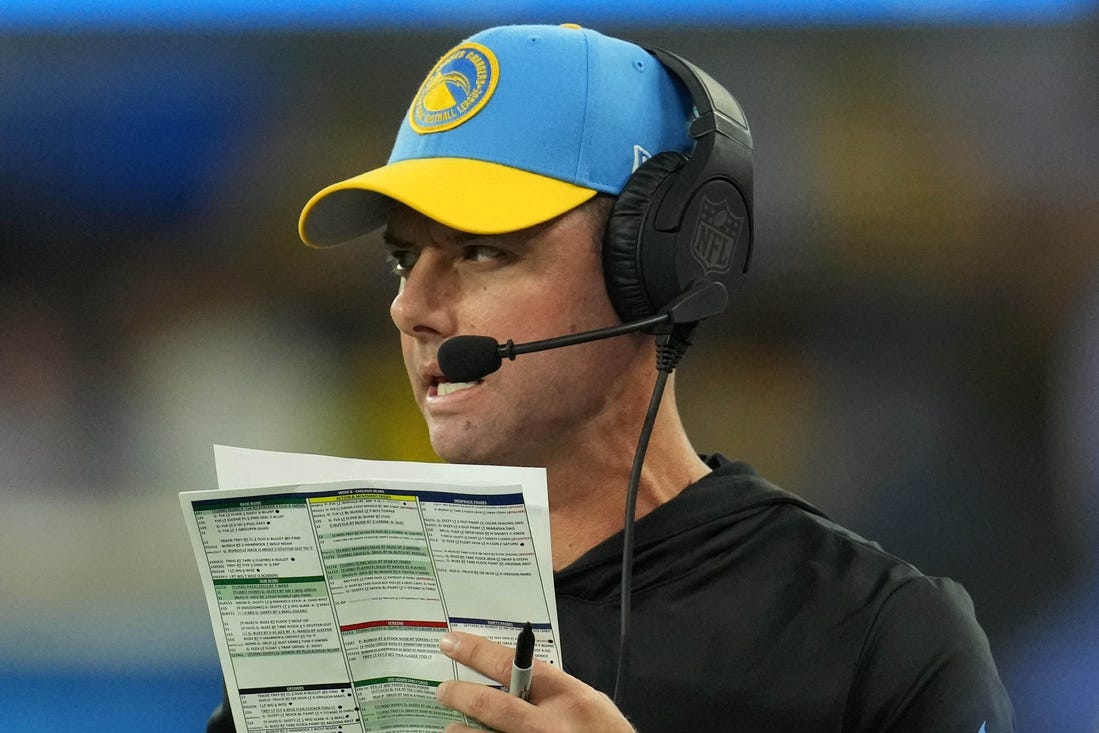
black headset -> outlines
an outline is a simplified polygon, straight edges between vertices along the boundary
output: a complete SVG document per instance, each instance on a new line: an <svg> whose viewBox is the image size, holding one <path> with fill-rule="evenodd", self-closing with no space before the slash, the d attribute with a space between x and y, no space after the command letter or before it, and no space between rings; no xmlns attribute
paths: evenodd
<svg viewBox="0 0 1099 733"><path fill-rule="evenodd" d="M688 132L695 141L689 154L667 151L656 153L633 172L611 210L603 242L604 275L611 301L624 323L650 317L701 280L721 282L730 298L739 290L749 266L753 235L752 204L753 157L752 140L745 113L731 94L704 71L679 56L660 48L644 47L688 90L696 113Z"/></svg>

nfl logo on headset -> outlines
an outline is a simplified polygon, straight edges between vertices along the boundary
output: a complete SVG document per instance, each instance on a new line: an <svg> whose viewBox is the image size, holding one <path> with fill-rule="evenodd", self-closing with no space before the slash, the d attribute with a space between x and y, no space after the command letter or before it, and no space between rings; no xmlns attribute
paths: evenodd
<svg viewBox="0 0 1099 733"><path fill-rule="evenodd" d="M691 246L692 257L703 267L705 275L725 273L730 269L738 240L744 221L744 217L737 216L729 206L727 199L713 200L703 194L698 220Z"/></svg>

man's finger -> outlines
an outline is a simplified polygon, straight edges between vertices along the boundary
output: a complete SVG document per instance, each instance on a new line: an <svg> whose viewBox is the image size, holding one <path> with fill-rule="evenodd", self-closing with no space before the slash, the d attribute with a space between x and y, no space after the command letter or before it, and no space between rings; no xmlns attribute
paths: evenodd
<svg viewBox="0 0 1099 733"><path fill-rule="evenodd" d="M514 650L478 636L460 632L450 632L441 636L439 644L440 650L448 657L504 685L509 684L514 656Z"/></svg>
<svg viewBox="0 0 1099 733"><path fill-rule="evenodd" d="M510 685L512 668L514 660L514 649L493 642L475 635L458 632L449 632L440 638L440 650L448 657L468 667L505 686ZM555 666L535 658L529 702L535 703L568 687L573 679Z"/></svg>

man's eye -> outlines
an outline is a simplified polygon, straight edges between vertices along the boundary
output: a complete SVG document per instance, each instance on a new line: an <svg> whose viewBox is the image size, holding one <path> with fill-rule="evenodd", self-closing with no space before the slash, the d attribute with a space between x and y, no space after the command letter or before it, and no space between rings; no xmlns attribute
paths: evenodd
<svg viewBox="0 0 1099 733"><path fill-rule="evenodd" d="M387 257L387 264L391 272L403 278L408 276L408 275L418 259L418 254L411 250L389 250Z"/></svg>
<svg viewBox="0 0 1099 733"><path fill-rule="evenodd" d="M481 244L467 245L463 250L463 255L465 259L476 262L500 259L504 254L502 250L494 246Z"/></svg>

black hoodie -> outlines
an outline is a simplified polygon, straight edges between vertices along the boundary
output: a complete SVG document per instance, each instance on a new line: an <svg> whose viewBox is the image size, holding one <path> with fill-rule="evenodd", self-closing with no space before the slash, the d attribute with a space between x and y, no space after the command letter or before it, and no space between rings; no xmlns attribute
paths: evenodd
<svg viewBox="0 0 1099 733"><path fill-rule="evenodd" d="M637 522L633 578L631 653L621 706L640 733L660 731L821 732L1004 733L1014 730L1014 715L966 591L952 580L927 577L870 542L833 523L811 505L759 478L748 465L713 455L706 459L713 472ZM597 546L555 576L564 669L610 695L613 691L618 651L621 545L620 533Z"/></svg>

